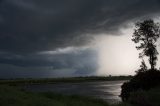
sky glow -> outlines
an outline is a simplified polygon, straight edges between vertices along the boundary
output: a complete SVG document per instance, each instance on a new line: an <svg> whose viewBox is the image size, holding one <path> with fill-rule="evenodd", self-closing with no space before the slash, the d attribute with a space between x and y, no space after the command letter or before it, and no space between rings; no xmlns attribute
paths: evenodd
<svg viewBox="0 0 160 106"><path fill-rule="evenodd" d="M132 37L135 22L151 18L159 22L160 10L160 0L66 0L0 0L0 78L42 78L51 77L65 77L105 75L122 75L135 74L135 70L137 70L140 64L140 59L138 59L138 55L139 51L136 50L135 45L131 40L131 35ZM160 60L157 63L157 69L160 65ZM158 45L158 50L160 50Z"/></svg>

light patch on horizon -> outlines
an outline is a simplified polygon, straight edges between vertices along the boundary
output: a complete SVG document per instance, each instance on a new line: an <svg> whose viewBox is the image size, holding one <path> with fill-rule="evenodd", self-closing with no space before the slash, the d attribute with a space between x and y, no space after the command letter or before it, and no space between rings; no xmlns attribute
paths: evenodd
<svg viewBox="0 0 160 106"><path fill-rule="evenodd" d="M132 28L124 29L122 29L122 35L118 36L108 35L101 35L97 38L96 39L97 44L96 45L99 51L99 58L98 62L99 64L99 68L97 71L97 75L131 75L135 74L135 72L139 67L140 63L140 59L138 57L139 51L136 50L135 45L131 40L131 37L133 33L133 26Z"/></svg>

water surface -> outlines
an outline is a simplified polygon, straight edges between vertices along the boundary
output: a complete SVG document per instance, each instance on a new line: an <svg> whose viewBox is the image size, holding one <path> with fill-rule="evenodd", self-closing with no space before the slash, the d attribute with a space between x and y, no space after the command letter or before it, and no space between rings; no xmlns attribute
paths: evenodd
<svg viewBox="0 0 160 106"><path fill-rule="evenodd" d="M70 83L64 83L48 84L33 85L29 85L25 86L25 89L30 91L37 92L45 92L52 91L58 93L69 95L76 94L86 96L90 96L102 99L110 103L117 102L121 101L121 98L119 97L121 90L121 85L126 81L98 81L96 82L86 82Z"/></svg>

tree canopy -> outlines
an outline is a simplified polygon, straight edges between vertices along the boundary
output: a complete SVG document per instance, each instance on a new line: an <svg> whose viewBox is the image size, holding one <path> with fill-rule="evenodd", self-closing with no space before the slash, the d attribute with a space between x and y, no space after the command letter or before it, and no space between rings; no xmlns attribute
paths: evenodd
<svg viewBox="0 0 160 106"><path fill-rule="evenodd" d="M151 69L154 69L156 64L158 52L156 48L157 45L156 44L158 37L159 39L160 34L159 23L155 23L152 19L147 19L149 20L145 20L142 22L138 22L135 24L135 28L134 32L132 36L132 41L134 41L134 42L139 44L139 45L135 47L139 50L143 50L142 51L139 55L139 58L143 58L145 56L149 57L149 64L151 65Z"/></svg>

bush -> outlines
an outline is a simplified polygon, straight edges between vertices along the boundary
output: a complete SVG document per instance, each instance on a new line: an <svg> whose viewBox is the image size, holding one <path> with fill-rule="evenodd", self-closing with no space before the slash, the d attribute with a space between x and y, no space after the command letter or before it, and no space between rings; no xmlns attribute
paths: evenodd
<svg viewBox="0 0 160 106"><path fill-rule="evenodd" d="M121 87L122 88L121 95L122 100L124 101L128 100L129 97L131 93L137 91L141 89L142 90L148 90L152 88L160 85L160 71L155 69L156 70L151 70L151 69L143 72L139 72L129 81L123 84Z"/></svg>
<svg viewBox="0 0 160 106"><path fill-rule="evenodd" d="M131 93L129 100L128 99L129 103L130 103L136 106L151 106L151 104L149 100L149 98L147 94L147 93L142 90L139 90L139 91Z"/></svg>
<svg viewBox="0 0 160 106"><path fill-rule="evenodd" d="M155 87L157 88L153 88L147 91L141 90L135 91L137 92L132 92L128 101L129 101L129 103L135 106L160 106L160 87Z"/></svg>

